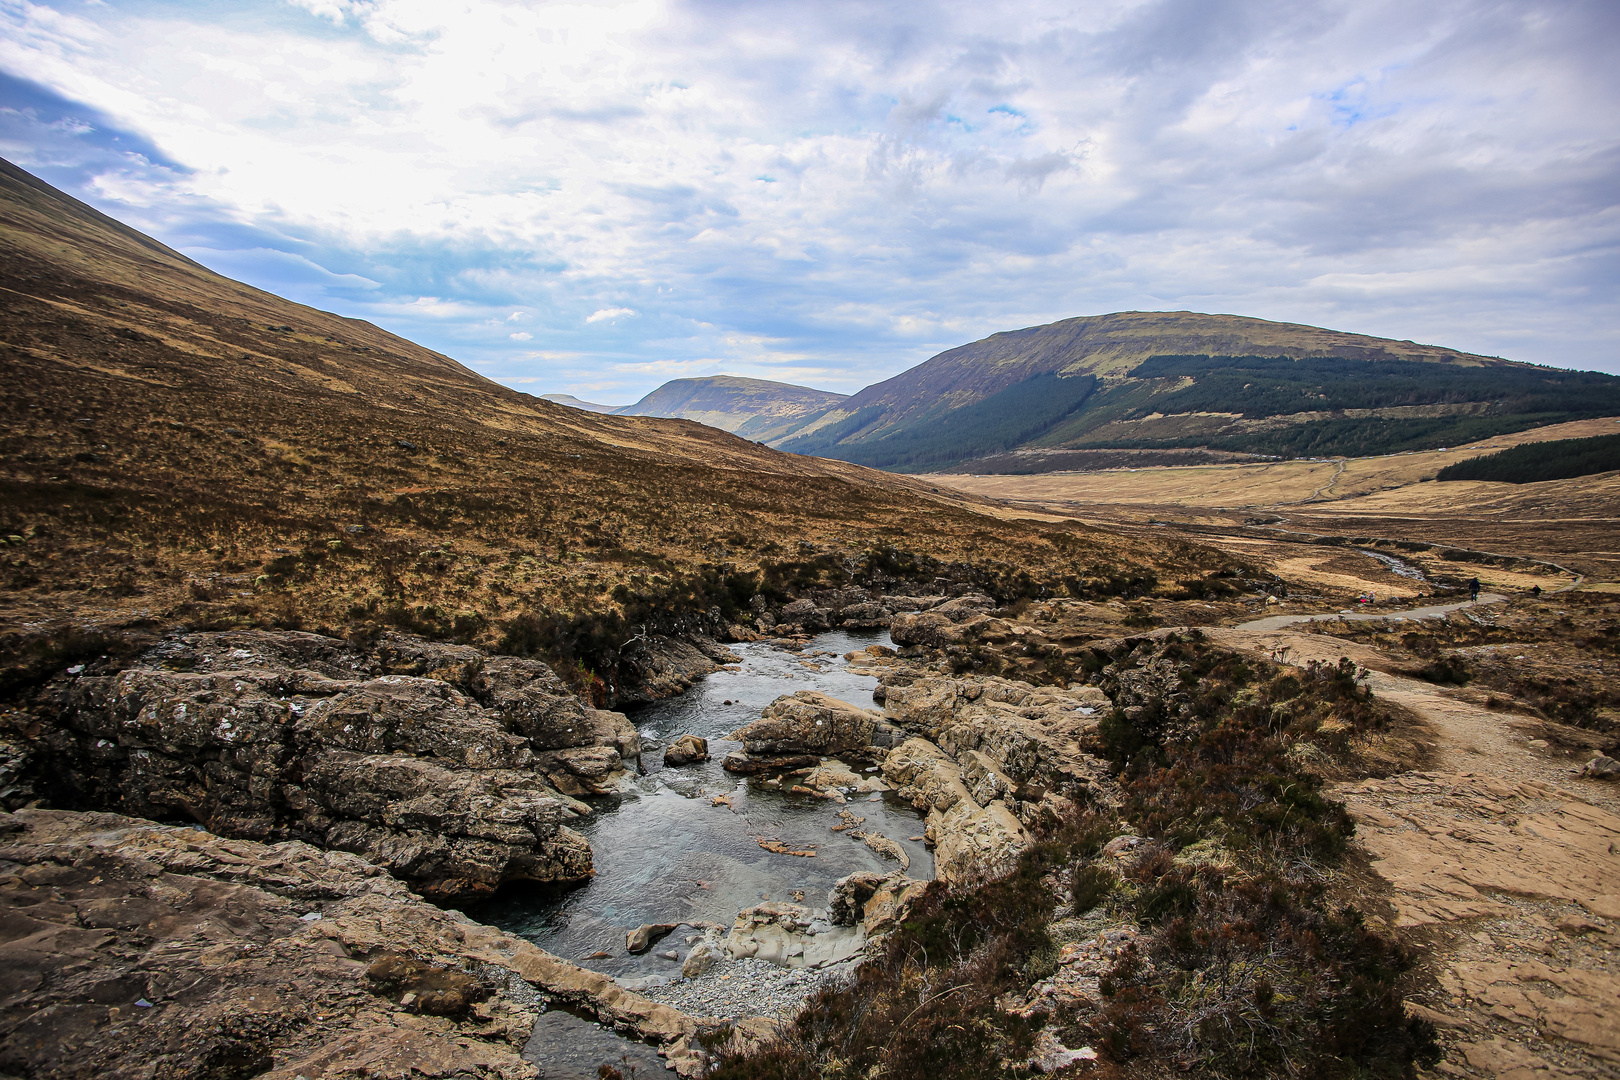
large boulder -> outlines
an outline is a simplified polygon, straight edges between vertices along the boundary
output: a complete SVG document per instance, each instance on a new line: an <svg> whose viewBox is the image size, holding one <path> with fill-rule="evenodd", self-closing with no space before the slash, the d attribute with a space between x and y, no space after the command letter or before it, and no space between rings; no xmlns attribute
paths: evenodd
<svg viewBox="0 0 1620 1080"><path fill-rule="evenodd" d="M364 855L437 900L463 903L513 880L574 881L592 874L589 846L562 823L589 809L566 796L614 790L640 747L634 727L622 715L588 708L570 697L550 669L534 661L485 657L475 649L386 634L370 654L354 645L310 634L257 632L179 635L165 640L124 670L111 674L65 673L49 686L30 712L28 738L58 800L156 818L187 817L222 835L259 840L297 839Z"/></svg>
<svg viewBox="0 0 1620 1080"><path fill-rule="evenodd" d="M749 757L811 754L827 756L845 752L864 750L871 745L874 729L881 716L820 692L801 691L775 699L759 718L727 737L742 742Z"/></svg>

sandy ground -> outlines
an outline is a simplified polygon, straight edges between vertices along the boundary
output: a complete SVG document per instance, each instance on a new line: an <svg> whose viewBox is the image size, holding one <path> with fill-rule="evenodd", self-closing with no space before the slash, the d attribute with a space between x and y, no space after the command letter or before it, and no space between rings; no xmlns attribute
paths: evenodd
<svg viewBox="0 0 1620 1080"><path fill-rule="evenodd" d="M1436 1023L1448 1053L1439 1074L1533 1080L1620 1075L1620 792L1615 784L1579 778L1506 715L1461 700L1443 688L1400 676L1380 651L1325 635L1296 632L1269 619L1243 627L1204 631L1220 644L1298 663L1349 657L1369 670L1368 683L1378 696L1408 709L1429 728L1433 758L1425 769L1341 786L1333 793L1346 802L1358 824L1357 841L1390 891L1387 921L1416 933L1427 943L1429 985L1408 1003L1412 1011Z"/></svg>

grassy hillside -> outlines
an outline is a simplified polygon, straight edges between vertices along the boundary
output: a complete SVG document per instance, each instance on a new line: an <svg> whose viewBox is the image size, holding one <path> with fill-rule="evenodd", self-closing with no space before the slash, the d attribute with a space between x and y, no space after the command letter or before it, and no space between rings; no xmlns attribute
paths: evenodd
<svg viewBox="0 0 1620 1080"><path fill-rule="evenodd" d="M1168 582L1222 562L1206 549L1136 543L1084 529L1051 534L977 513L975 500L841 462L794 457L689 421L599 415L557 405L494 384L453 361L366 323L307 308L219 276L3 162L0 169L0 573L0 676L18 677L71 651L103 648L106 633L134 627L272 625L360 635L385 625L502 648L544 652L568 666L606 664L630 625L688 626L734 613L753 593L908 576L980 582L1000 592L1062 587L1139 570Z"/></svg>
<svg viewBox="0 0 1620 1080"><path fill-rule="evenodd" d="M669 381L632 405L613 410L619 415L668 417L690 419L756 441L769 442L789 436L806 422L845 401L845 396L801 386L734 376L716 376Z"/></svg>
<svg viewBox="0 0 1620 1080"><path fill-rule="evenodd" d="M1517 484L1569 479L1620 470L1620 434L1604 436L1533 443L1458 462L1441 469L1435 478L1441 481L1493 481Z"/></svg>
<svg viewBox="0 0 1620 1080"><path fill-rule="evenodd" d="M900 376L863 391L776 445L793 452L822 455L898 471L934 471L1001 456L1014 449L1152 451L1193 448L1280 457L1365 455L1445 446L1542 425L1620 412L1620 378L1597 373L1563 371L1400 342L1226 316L1126 313L999 335L941 355ZM1203 341L1200 352L1130 352L1170 342ZM1236 353L1216 350L1235 341L1266 344L1273 351Z"/></svg>

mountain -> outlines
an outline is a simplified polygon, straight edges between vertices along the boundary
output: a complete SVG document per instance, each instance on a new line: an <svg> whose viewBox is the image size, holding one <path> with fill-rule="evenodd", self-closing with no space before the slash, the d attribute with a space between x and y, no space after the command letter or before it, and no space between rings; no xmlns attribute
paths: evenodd
<svg viewBox="0 0 1620 1080"><path fill-rule="evenodd" d="M544 394L538 396L543 400L594 413L610 414L616 412L619 407L604 405L588 402L567 394Z"/></svg>
<svg viewBox="0 0 1620 1080"><path fill-rule="evenodd" d="M838 461L789 455L687 420L597 414L544 401L491 382L453 360L367 323L305 307L221 276L3 161L0 165L0 551L0 687L123 637L130 628L273 626L363 637L389 627L549 658L571 677L611 676L619 643L655 625L714 631L762 591L776 597L857 581L942 578L1006 593L1121 574L1194 575L1209 553L1004 520L980 511L981 501Z"/></svg>
<svg viewBox="0 0 1620 1080"><path fill-rule="evenodd" d="M767 443L789 437L809 419L825 414L847 400L846 396L801 386L734 376L718 376L675 380L663 384L635 404L615 410L617 415L675 417L689 419L754 440Z"/></svg>
<svg viewBox="0 0 1620 1080"><path fill-rule="evenodd" d="M1044 460L1076 461L1084 452L1199 450L1280 456L1363 454L1436 447L1545 424L1620 412L1620 377L1540 367L1438 347L1243 317L1182 312L1127 312L1074 319L996 335L943 353L893 378L866 388L771 445L899 471L936 471L991 457L1006 471L1040 471Z"/></svg>

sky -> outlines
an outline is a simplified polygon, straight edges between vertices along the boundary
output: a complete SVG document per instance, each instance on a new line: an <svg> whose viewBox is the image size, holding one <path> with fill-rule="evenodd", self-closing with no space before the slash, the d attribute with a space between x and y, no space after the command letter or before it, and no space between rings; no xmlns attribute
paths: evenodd
<svg viewBox="0 0 1620 1080"><path fill-rule="evenodd" d="M316 307L373 321L520 390L627 404L670 378L736 373L848 393L995 331L1120 310L1197 310L1299 322L1565 367L1620 372L1620 11L1614 0L1037 0L504 2L500 0L0 1L0 155L220 272Z"/></svg>

